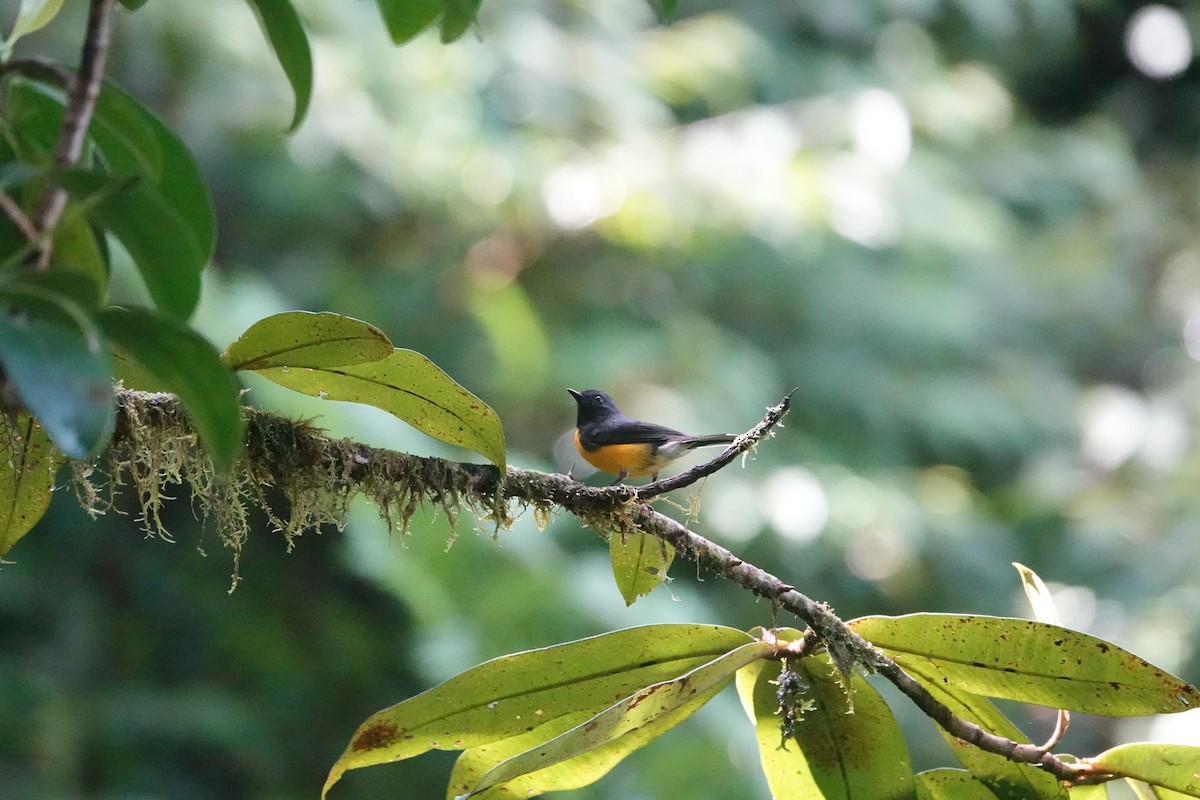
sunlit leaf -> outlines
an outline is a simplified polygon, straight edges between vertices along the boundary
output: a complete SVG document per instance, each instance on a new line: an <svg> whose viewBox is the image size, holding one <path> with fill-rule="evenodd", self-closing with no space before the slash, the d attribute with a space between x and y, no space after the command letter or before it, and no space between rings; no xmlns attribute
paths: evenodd
<svg viewBox="0 0 1200 800"><path fill-rule="evenodd" d="M117 237L129 252L157 308L165 314L179 320L186 320L195 308L200 295L200 274L207 261L207 254L199 248L185 220L151 181L134 178L111 178L95 171L66 170L55 174L56 180L74 197L83 203L101 193L103 198L92 209L91 216L99 225Z"/></svg>
<svg viewBox="0 0 1200 800"><path fill-rule="evenodd" d="M1014 562L1013 566L1017 569L1021 579L1023 588L1032 608L1034 617L1037 621L1056 625L1060 624L1060 618L1054 601L1049 589L1039 576L1031 569L1021 564Z"/></svg>
<svg viewBox="0 0 1200 800"><path fill-rule="evenodd" d="M468 30L475 20L482 0L441 0L442 8L441 37L442 43L449 43L458 39Z"/></svg>
<svg viewBox="0 0 1200 800"><path fill-rule="evenodd" d="M728 684L738 670L769 652L771 646L761 641L754 641L743 645L674 679L646 687L576 727L508 759L488 771L465 797L472 797L492 787L502 786L518 777L536 772L621 740L691 704L701 696Z"/></svg>
<svg viewBox="0 0 1200 800"><path fill-rule="evenodd" d="M361 403L387 411L434 438L482 454L503 470L505 466L505 446L502 426L495 412L422 355L411 350L397 349L388 358L364 364L322 369L294 369L286 367L256 370L261 375L278 384L315 397Z"/></svg>
<svg viewBox="0 0 1200 800"><path fill-rule="evenodd" d="M745 632L714 625L669 624L632 628L559 645L500 657L468 670L434 688L371 716L355 732L346 750L335 763L325 784L325 793L347 770L409 758L432 749L465 749L527 733L532 725L543 724L566 714L584 711L596 714L642 688L679 676L753 640Z"/></svg>
<svg viewBox="0 0 1200 800"><path fill-rule="evenodd" d="M632 605L638 598L647 594L664 581L675 554L673 546L658 538L640 531L625 534L613 533L609 537L610 558L615 581L627 606Z"/></svg>
<svg viewBox="0 0 1200 800"><path fill-rule="evenodd" d="M855 631L893 657L902 666L934 675L970 693L1108 716L1134 716L1181 711L1197 704L1196 689L1121 648L1097 638L1057 626L1026 620L981 616L944 614L916 614L902 617L867 617L850 622Z"/></svg>
<svg viewBox="0 0 1200 800"><path fill-rule="evenodd" d="M84 458L94 454L109 441L115 424L115 408L109 359L102 349L99 333L94 324L77 304L37 287L22 287L11 283L0 287L0 360L7 378L25 407L35 417L58 448L72 458Z"/></svg>
<svg viewBox="0 0 1200 800"><path fill-rule="evenodd" d="M950 734L939 726L937 729L959 762L988 787L1001 800L1030 800L1035 797L1048 800L1065 797L1065 790L1054 776L1032 765L1012 761L1000 755L985 751ZM963 720L974 723L989 732L1018 743L1029 743L1029 739L998 710L987 698L965 691L955 684L943 681L927 662L909 664L908 673L923 683L930 693Z"/></svg>
<svg viewBox="0 0 1200 800"><path fill-rule="evenodd" d="M431 24L442 10L442 3L438 0L375 0L383 18L392 41L397 44L402 44L410 40Z"/></svg>
<svg viewBox="0 0 1200 800"><path fill-rule="evenodd" d="M945 768L931 770L920 773L916 776L917 800L997 800L996 796L981 782L965 771Z"/></svg>
<svg viewBox="0 0 1200 800"><path fill-rule="evenodd" d="M9 46L19 38L42 28L52 20L60 10L63 4L63 0L21 0L16 19L7 41Z"/></svg>
<svg viewBox="0 0 1200 800"><path fill-rule="evenodd" d="M726 685L722 681L679 707L616 739L553 765L524 774L505 783L472 795L478 799L525 797L586 786L602 777L628 755L667 732L704 705ZM464 795L477 785L484 774L500 763L587 722L596 714L593 710L565 715L524 735L506 739L467 750L457 760L447 788L446 800Z"/></svg>
<svg viewBox="0 0 1200 800"><path fill-rule="evenodd" d="M798 709L794 735L785 739L781 731L780 691L783 662L761 660L746 667L737 674L737 687L743 705L755 728L764 773L774 798L827 797L880 798L911 798L914 792L907 748L897 723L886 703L866 680L855 674L849 679L849 694L840 674L826 655L789 660L790 680L804 688L794 697L804 708Z"/></svg>
<svg viewBox="0 0 1200 800"><path fill-rule="evenodd" d="M170 319L142 309L109 308L99 312L97 319L119 363L129 360L157 381L156 390L174 393L183 405L216 469L227 472L242 449L243 423L238 397L239 387L232 373L222 363L214 347L194 331Z"/></svg>
<svg viewBox="0 0 1200 800"><path fill-rule="evenodd" d="M297 129L305 117L311 97L313 80L313 69L309 42L299 15L290 0L247 0L254 10L262 28L293 90L295 101L294 114L288 130L293 131Z"/></svg>
<svg viewBox="0 0 1200 800"><path fill-rule="evenodd" d="M1160 787L1192 797L1200 797L1200 747L1177 744L1153 743L1132 743L1118 746L1086 761L1104 770L1140 780L1155 787Z"/></svg>
<svg viewBox="0 0 1200 800"><path fill-rule="evenodd" d="M331 313L313 313L300 310L276 314L256 322L228 347L221 359L234 370L258 370L283 367L296 368L319 368L338 367L380 361L393 353L393 345L384 333L374 326L353 318Z"/></svg>
<svg viewBox="0 0 1200 800"><path fill-rule="evenodd" d="M49 505L55 476L66 457L52 445L48 436L30 415L23 412L0 414L0 557L4 556L42 517Z"/></svg>

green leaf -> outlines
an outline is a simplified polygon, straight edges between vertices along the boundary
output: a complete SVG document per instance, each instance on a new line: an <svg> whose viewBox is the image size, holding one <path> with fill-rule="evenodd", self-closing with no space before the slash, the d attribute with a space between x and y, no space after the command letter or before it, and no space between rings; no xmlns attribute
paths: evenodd
<svg viewBox="0 0 1200 800"><path fill-rule="evenodd" d="M664 581L675 554L673 546L658 538L640 531L627 534L614 533L609 536L610 556L613 573L619 590L627 606L631 606L639 597L647 594Z"/></svg>
<svg viewBox="0 0 1200 800"><path fill-rule="evenodd" d="M503 474L505 467L505 446L502 426L495 412L425 357L411 350L397 349L386 359L364 364L322 369L293 369L286 367L256 370L261 375L278 384L315 397L367 404L391 413L421 431L439 440L480 453L497 465Z"/></svg>
<svg viewBox="0 0 1200 800"><path fill-rule="evenodd" d="M158 381L155 389L175 393L183 405L216 469L227 473L241 451L243 432L243 421L238 400L239 387L232 373L221 363L218 353L210 343L192 330L170 319L142 309L109 308L99 312L98 321L119 362L128 360Z"/></svg>
<svg viewBox="0 0 1200 800"><path fill-rule="evenodd" d="M939 726L938 730L960 763L987 786L1000 800L1029 800L1033 798L1051 799L1065 797L1065 791L1054 776L1032 765L1011 761L1003 756L985 751L953 736ZM935 670L923 671L929 667L928 663L911 665L909 674L924 684L930 693L960 718L978 725L986 731L1019 743L1029 743L1028 738L1014 725L987 699L968 692L953 684L943 682Z"/></svg>
<svg viewBox="0 0 1200 800"><path fill-rule="evenodd" d="M474 22L482 0L441 0L443 12L441 24L441 42L446 43L453 42L462 36Z"/></svg>
<svg viewBox="0 0 1200 800"><path fill-rule="evenodd" d="M1137 779L1156 787L1160 787L1192 797L1200 797L1200 747L1174 744L1152 743L1130 743L1113 748L1087 761L1102 770Z"/></svg>
<svg viewBox="0 0 1200 800"><path fill-rule="evenodd" d="M850 622L852 628L866 639L887 652L902 668L919 670L975 694L1108 716L1137 716L1185 710L1198 702L1196 689L1134 655L1106 641L1054 625L1018 619L950 614L916 614L902 617L867 617Z"/></svg>
<svg viewBox="0 0 1200 800"><path fill-rule="evenodd" d="M57 138L63 114L63 97L39 83L23 78L10 80L8 87L8 116L15 141L16 156L26 164L47 166Z"/></svg>
<svg viewBox="0 0 1200 800"><path fill-rule="evenodd" d="M48 436L32 417L24 412L0 415L0 557L4 556L42 517L49 505L55 476L66 457L52 445Z"/></svg>
<svg viewBox="0 0 1200 800"><path fill-rule="evenodd" d="M132 11L136 10L145 4L148 0L120 0L121 4L129 10Z"/></svg>
<svg viewBox="0 0 1200 800"><path fill-rule="evenodd" d="M1108 800L1108 792L1106 784L1083 784L1085 785L1073 786L1066 790L1068 797L1072 800Z"/></svg>
<svg viewBox="0 0 1200 800"><path fill-rule="evenodd" d="M247 0L251 5L268 40L292 88L295 98L295 109L288 131L295 131L304 119L311 99L313 80L312 58L308 39L299 15L290 0Z"/></svg>
<svg viewBox="0 0 1200 800"><path fill-rule="evenodd" d="M5 44L10 47L18 39L40 29L50 22L57 15L63 4L63 0L21 0L21 4L12 30Z"/></svg>
<svg viewBox="0 0 1200 800"><path fill-rule="evenodd" d="M395 348L384 333L374 326L350 317L324 312L293 311L276 314L256 322L225 350L222 360L234 370L260 370L270 368L331 368L373 362L388 358Z"/></svg>
<svg viewBox="0 0 1200 800"><path fill-rule="evenodd" d="M99 96L89 134L98 146L113 176L139 175L147 178L158 187L164 200L174 209L185 224L193 244L206 264L215 250L216 224L212 201L194 157L178 137L144 105L113 83L106 81Z"/></svg>
<svg viewBox="0 0 1200 800"><path fill-rule="evenodd" d="M916 776L917 796L920 800L996 800L996 796L981 782L965 771L944 768L931 770L920 773Z"/></svg>
<svg viewBox="0 0 1200 800"><path fill-rule="evenodd" d="M391 39L396 44L402 44L410 40L432 23L441 11L442 7L440 0L375 0L384 20Z"/></svg>
<svg viewBox="0 0 1200 800"><path fill-rule="evenodd" d="M665 24L669 22L675 13L677 5L677 0L648 0L651 7L656 13L659 22Z"/></svg>
<svg viewBox="0 0 1200 800"><path fill-rule="evenodd" d="M490 788L504 786L516 778L539 771L621 740L691 704L701 696L724 687L732 680L737 670L759 659L771 650L771 646L761 641L752 641L726 653L674 679L647 686L572 729L504 761L488 771L465 797L474 797Z"/></svg>
<svg viewBox="0 0 1200 800"><path fill-rule="evenodd" d="M10 283L0 287L0 362L8 379L24 406L35 417L58 448L71 458L84 458L94 455L109 441L115 424L115 407L109 361L100 344L100 338L94 324L79 307L68 299L35 286L26 287Z"/></svg>
<svg viewBox="0 0 1200 800"><path fill-rule="evenodd" d="M667 732L704 705L724 687L726 683L719 683L681 706L626 734L603 745L553 765L534 771L473 795L481 800L496 798L528 797L549 792L569 790L589 785L605 775L628 755ZM467 750L457 760L447 788L446 800L452 800L469 792L489 770L502 762L586 723L594 716L594 711L583 711L562 716L525 734Z"/></svg>
<svg viewBox="0 0 1200 800"><path fill-rule="evenodd" d="M92 209L90 215L95 222L118 238L132 257L157 308L165 314L181 321L189 317L197 304L200 292L200 274L207 261L207 254L198 247L187 223L157 187L147 180L132 178L111 178L98 172L79 170L66 170L55 173L55 178L72 196L85 203L101 194L106 193Z"/></svg>
<svg viewBox="0 0 1200 800"><path fill-rule="evenodd" d="M63 279L64 285L59 289L86 307L97 308L103 303L109 279L109 265L95 231L83 215L75 213L65 213L53 231L53 262L44 275Z"/></svg>
<svg viewBox="0 0 1200 800"><path fill-rule="evenodd" d="M825 654L786 662L793 676L805 689L795 699L805 707L796 722L794 735L785 741L781 733L780 696L782 661L758 661L742 669L737 676L737 687L744 708L755 727L764 774L774 798L828 797L879 798L911 798L914 794L909 756L901 731L887 704L866 680L857 674L850 677L850 695L840 673Z"/></svg>
<svg viewBox="0 0 1200 800"><path fill-rule="evenodd" d="M468 670L430 690L369 717L355 732L346 750L332 767L323 791L323 797L347 770L409 758L432 749L465 749L527 733L532 725L543 724L564 715L584 711L594 714L638 690L679 676L753 640L746 633L717 625L669 624L633 628L554 646L500 657Z"/></svg>

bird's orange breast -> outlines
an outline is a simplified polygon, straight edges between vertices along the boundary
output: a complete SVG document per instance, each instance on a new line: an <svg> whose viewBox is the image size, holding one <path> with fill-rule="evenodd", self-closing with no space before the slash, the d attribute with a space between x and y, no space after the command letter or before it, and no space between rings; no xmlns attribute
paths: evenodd
<svg viewBox="0 0 1200 800"><path fill-rule="evenodd" d="M575 434L575 442L577 450L586 461L598 469L614 475L619 475L623 472L629 477L643 477L655 474L664 464L654 457L652 445L645 443L618 444L601 446L593 450L587 449L581 444L578 429Z"/></svg>

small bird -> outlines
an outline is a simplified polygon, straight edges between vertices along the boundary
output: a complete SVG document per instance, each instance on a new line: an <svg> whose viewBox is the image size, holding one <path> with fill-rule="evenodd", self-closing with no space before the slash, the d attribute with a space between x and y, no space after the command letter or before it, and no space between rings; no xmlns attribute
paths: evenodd
<svg viewBox="0 0 1200 800"><path fill-rule="evenodd" d="M622 414L611 397L602 391L591 389L580 392L568 388L578 407L575 437L576 448L585 460L598 469L617 476L615 484L629 477L649 476L655 481L662 468L696 448L734 442L737 436L729 434L691 436L661 425L632 419Z"/></svg>

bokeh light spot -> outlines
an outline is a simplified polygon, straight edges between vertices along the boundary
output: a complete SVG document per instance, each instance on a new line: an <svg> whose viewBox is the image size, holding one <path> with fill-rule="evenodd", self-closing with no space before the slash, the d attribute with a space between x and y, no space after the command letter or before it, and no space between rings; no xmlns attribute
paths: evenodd
<svg viewBox="0 0 1200 800"><path fill-rule="evenodd" d="M1185 71L1192 60L1193 50L1191 38L1183 15L1176 9L1160 4L1152 4L1141 7L1131 18L1126 29L1125 43L1127 56L1137 69L1151 78L1164 79L1175 77Z"/></svg>
<svg viewBox="0 0 1200 800"><path fill-rule="evenodd" d="M829 515L828 497L818 479L809 471L800 467L787 467L775 471L766 482L764 490L764 512L771 526L784 537L802 542L814 539L825 526Z"/></svg>

